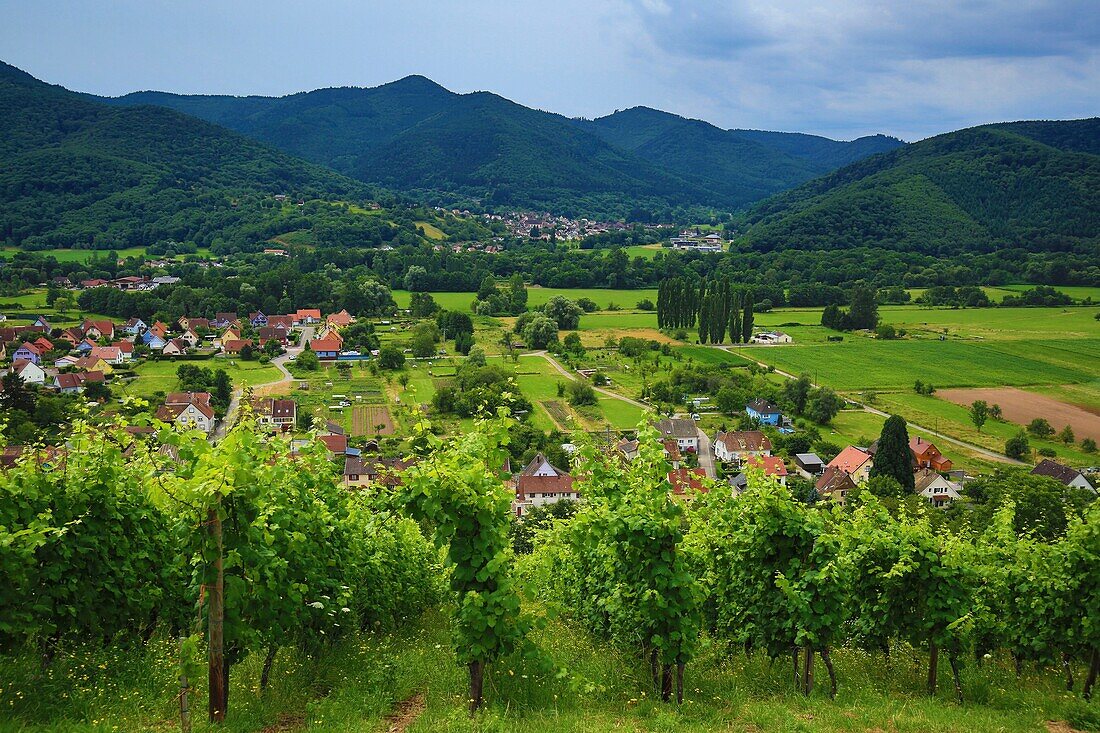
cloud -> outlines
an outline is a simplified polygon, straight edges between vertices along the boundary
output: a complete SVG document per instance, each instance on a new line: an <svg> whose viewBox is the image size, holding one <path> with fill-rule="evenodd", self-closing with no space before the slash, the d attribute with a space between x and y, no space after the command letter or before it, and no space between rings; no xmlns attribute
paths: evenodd
<svg viewBox="0 0 1100 733"><path fill-rule="evenodd" d="M777 127L843 135L882 131L917 138L962 125L1016 118L1088 116L1100 109L1100 17L1093 0L914 0L898 2L824 0L811 4L789 0L760 3L687 0L629 0L641 33L636 48L649 50L649 61L678 104L696 104L709 110L727 126Z"/></svg>

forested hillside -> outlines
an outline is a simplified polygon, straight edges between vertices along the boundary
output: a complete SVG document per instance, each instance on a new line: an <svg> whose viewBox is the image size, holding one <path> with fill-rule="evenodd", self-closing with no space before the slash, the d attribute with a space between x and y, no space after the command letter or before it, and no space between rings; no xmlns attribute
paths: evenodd
<svg viewBox="0 0 1100 733"><path fill-rule="evenodd" d="M178 112L158 107L116 108L97 103L55 86L51 86L0 62L0 224L0 242L29 249L100 246L118 248L171 239L208 242L215 236L231 236L235 229L270 217L238 202L243 198L285 193L297 197L370 197L369 186L269 148L241 135Z"/></svg>
<svg viewBox="0 0 1100 733"><path fill-rule="evenodd" d="M884 136L865 137L851 142L842 142L805 134L722 129L701 120L688 119L650 108L636 107L594 120L577 122L618 148L630 151L649 162L666 168L719 192L738 206L745 205L872 154L893 149L903 145L902 141Z"/></svg>
<svg viewBox="0 0 1100 733"><path fill-rule="evenodd" d="M159 92L139 92L103 102L122 105L153 104L167 106L228 127L361 180L408 192L432 202L543 209L562 214L668 220L707 209L735 210L866 155L903 144L883 136L844 143L806 135L725 130L658 111L638 108L593 121L575 120L522 106L490 93L455 94L419 75L373 88L323 89L280 98L178 95Z"/></svg>
<svg viewBox="0 0 1100 733"><path fill-rule="evenodd" d="M977 127L937 136L851 165L758 204L749 213L745 245L761 252L785 249L831 250L870 246L943 257L964 252L991 252L1008 248L1096 255L1100 238L1100 118L1062 122L1022 122Z"/></svg>

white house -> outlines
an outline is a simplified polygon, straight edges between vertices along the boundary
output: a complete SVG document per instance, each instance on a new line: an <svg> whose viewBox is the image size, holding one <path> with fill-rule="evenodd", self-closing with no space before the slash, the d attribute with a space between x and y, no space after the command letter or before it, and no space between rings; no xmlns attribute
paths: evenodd
<svg viewBox="0 0 1100 733"><path fill-rule="evenodd" d="M961 497L960 487L942 476L941 474L928 468L922 468L915 475L915 491L926 499L935 507L944 507Z"/></svg>
<svg viewBox="0 0 1100 733"><path fill-rule="evenodd" d="M675 440L677 446L680 451L697 452L699 443L698 432L695 422L689 419L675 418L664 418L653 424L661 434L662 439L668 439Z"/></svg>
<svg viewBox="0 0 1100 733"><path fill-rule="evenodd" d="M726 463L734 462L740 464L751 457L763 457L770 456L773 448L771 441L762 431L731 431L717 433L713 443L713 447L715 458L720 461Z"/></svg>
<svg viewBox="0 0 1100 733"><path fill-rule="evenodd" d="M766 344L778 344L793 343L792 337L786 333L774 331L766 331L754 335L751 339L751 343Z"/></svg>
<svg viewBox="0 0 1100 733"><path fill-rule="evenodd" d="M513 503L513 509L517 516L522 516L524 512L533 507L549 504L566 499L578 500L581 496L575 486L575 478L552 465L543 454L538 453L516 478L515 487L516 494Z"/></svg>
<svg viewBox="0 0 1100 733"><path fill-rule="evenodd" d="M156 413L157 419L167 422L172 422L181 427L188 429L197 428L208 434L214 429L215 416L210 404L211 395L207 392L184 392L182 393L171 393L165 398L165 403Z"/></svg>
<svg viewBox="0 0 1100 733"><path fill-rule="evenodd" d="M1091 490L1096 490L1080 471L1052 460L1044 459L1032 470L1031 475L1047 476L1054 479L1069 487Z"/></svg>
<svg viewBox="0 0 1100 733"><path fill-rule="evenodd" d="M19 359L15 361L12 367L12 371L20 377L22 381L26 384L44 385L46 380L46 375L42 367L32 361Z"/></svg>

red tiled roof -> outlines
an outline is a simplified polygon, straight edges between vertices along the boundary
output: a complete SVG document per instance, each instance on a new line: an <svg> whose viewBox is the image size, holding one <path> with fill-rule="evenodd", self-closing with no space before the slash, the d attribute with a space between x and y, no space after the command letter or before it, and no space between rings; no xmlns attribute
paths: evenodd
<svg viewBox="0 0 1100 733"><path fill-rule="evenodd" d="M719 432L716 437L716 442L721 442L729 453L744 452L771 451L773 447L769 437L761 431L731 431L727 432Z"/></svg>
<svg viewBox="0 0 1100 733"><path fill-rule="evenodd" d="M705 470L699 467L695 468L685 468L687 467L674 470L668 473L668 480L671 485L674 494L681 495L687 493L688 489L699 491L706 491L701 479L706 478Z"/></svg>
<svg viewBox="0 0 1100 733"><path fill-rule="evenodd" d="M318 438L321 442L325 444L326 448L331 452L338 455L346 453L348 442L347 436L336 434L334 435L323 435ZM364 473L363 471L358 473Z"/></svg>
<svg viewBox="0 0 1100 733"><path fill-rule="evenodd" d="M782 458L777 456L750 456L748 463L749 467L762 468L765 474L769 476L783 477L789 475L786 466Z"/></svg>
<svg viewBox="0 0 1100 733"><path fill-rule="evenodd" d="M855 446L848 446L827 465L831 467L837 467L850 474L855 472L871 458L871 455L865 451Z"/></svg>

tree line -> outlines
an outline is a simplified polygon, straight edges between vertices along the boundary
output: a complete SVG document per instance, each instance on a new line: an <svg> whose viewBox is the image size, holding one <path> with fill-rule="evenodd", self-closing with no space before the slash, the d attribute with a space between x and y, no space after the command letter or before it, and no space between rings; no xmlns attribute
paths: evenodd
<svg viewBox="0 0 1100 733"><path fill-rule="evenodd" d="M698 342L704 344L723 344L728 334L731 343L747 343L751 341L754 323L754 294L751 288L732 286L730 277L695 279L678 277L665 279L659 283L656 307L658 327L663 329L686 330L697 327Z"/></svg>

